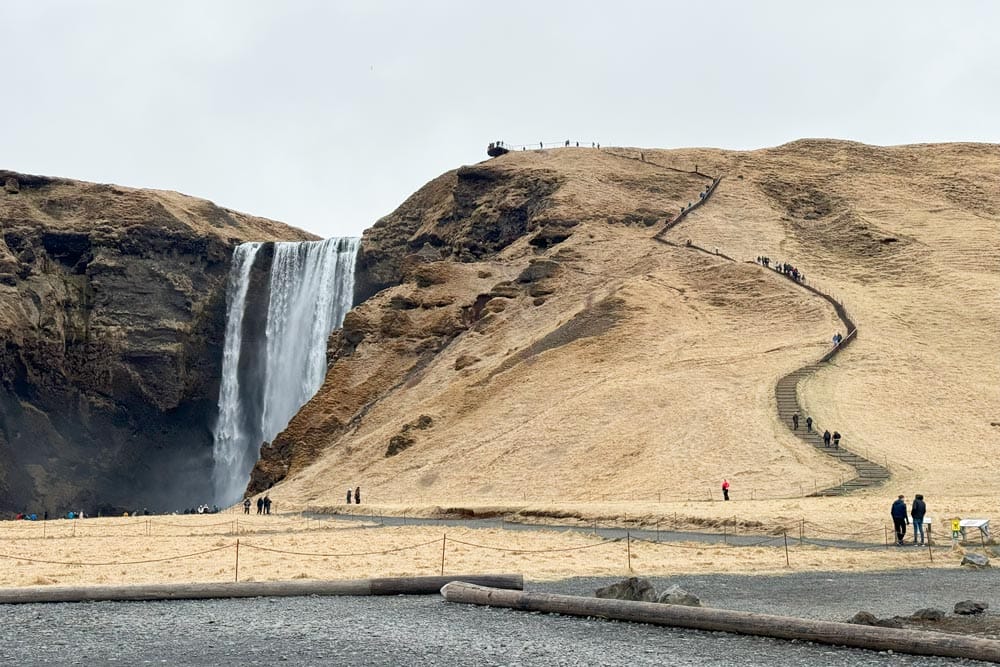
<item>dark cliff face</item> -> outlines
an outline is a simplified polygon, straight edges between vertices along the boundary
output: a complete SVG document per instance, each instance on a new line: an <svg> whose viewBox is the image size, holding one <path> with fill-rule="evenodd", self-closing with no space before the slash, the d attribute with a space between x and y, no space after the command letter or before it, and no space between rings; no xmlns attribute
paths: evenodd
<svg viewBox="0 0 1000 667"><path fill-rule="evenodd" d="M0 347L0 511L50 511L150 508L169 511L206 502L211 496L212 439L225 328L225 291L232 248L241 240L281 238L300 241L309 235L280 224L237 214L204 201L178 195L0 172Z"/></svg>
<svg viewBox="0 0 1000 667"><path fill-rule="evenodd" d="M500 161L492 161L448 172L428 183L410 197L396 210L365 231L358 259L355 286L355 303L360 303L383 288L399 284L405 280L406 258L413 255L417 261L450 260L473 262L491 256L527 234L537 232L539 238L546 238L551 224L540 220L551 195L559 188L560 180L556 172L543 169L524 170L505 166Z"/></svg>

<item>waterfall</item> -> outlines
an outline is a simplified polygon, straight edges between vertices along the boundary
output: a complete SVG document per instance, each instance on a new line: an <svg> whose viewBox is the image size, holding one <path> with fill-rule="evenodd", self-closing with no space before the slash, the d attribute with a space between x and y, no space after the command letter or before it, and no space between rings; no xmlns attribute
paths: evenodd
<svg viewBox="0 0 1000 667"><path fill-rule="evenodd" d="M274 242L266 293L247 296L253 279L253 267L263 243L244 243L235 249L227 289L227 322L214 449L213 479L216 503L226 506L242 497L262 443L269 443L282 431L298 410L318 391L326 375L326 351L329 334L340 325L352 304L355 260L360 240L351 238L336 238L318 242Z"/></svg>

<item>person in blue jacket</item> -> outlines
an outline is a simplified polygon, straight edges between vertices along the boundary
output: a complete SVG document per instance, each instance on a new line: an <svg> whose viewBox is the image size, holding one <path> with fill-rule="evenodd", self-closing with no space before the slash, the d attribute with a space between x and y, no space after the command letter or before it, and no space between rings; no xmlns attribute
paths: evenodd
<svg viewBox="0 0 1000 667"><path fill-rule="evenodd" d="M893 521L897 546L903 546L907 526L909 521L906 503L903 495L900 495L892 505L891 510L891 516Z"/></svg>

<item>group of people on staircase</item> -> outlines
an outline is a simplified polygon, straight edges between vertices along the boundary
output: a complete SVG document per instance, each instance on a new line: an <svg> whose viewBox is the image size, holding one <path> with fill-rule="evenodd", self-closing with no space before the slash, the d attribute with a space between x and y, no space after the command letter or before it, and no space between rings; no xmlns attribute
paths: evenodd
<svg viewBox="0 0 1000 667"><path fill-rule="evenodd" d="M839 448L841 437L840 432L835 430L831 433L827 428L822 436L824 447L830 447ZM793 430L797 431L800 423L800 417L798 412L794 412L791 418ZM805 423L807 434L815 432L813 431L814 422L811 416L806 416Z"/></svg>
<svg viewBox="0 0 1000 667"><path fill-rule="evenodd" d="M796 282L802 283L806 282L804 273L791 264L786 262L782 263L775 262L773 269ZM766 268L771 268L771 259L767 256L758 256L755 261Z"/></svg>

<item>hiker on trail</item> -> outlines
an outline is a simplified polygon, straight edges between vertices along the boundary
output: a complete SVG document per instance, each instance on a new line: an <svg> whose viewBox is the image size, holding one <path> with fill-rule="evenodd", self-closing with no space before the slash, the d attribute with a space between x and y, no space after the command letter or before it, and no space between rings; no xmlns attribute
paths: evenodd
<svg viewBox="0 0 1000 667"><path fill-rule="evenodd" d="M351 489L348 489L346 495L346 504L351 504L352 502L352 493Z"/></svg>
<svg viewBox="0 0 1000 667"><path fill-rule="evenodd" d="M914 542L915 545L923 545L925 537L924 532L924 519L926 512L926 506L922 494L917 494L911 508L911 514L913 526Z"/></svg>
<svg viewBox="0 0 1000 667"><path fill-rule="evenodd" d="M823 441L825 447L830 447L831 441L832 436L829 430L825 430L823 434Z"/></svg>
<svg viewBox="0 0 1000 667"><path fill-rule="evenodd" d="M729 501L729 491L730 485L728 480L724 479L722 485L722 489L724 501Z"/></svg>
<svg viewBox="0 0 1000 667"><path fill-rule="evenodd" d="M961 534L961 519L958 517L953 517L950 521L951 525L952 535L952 545L954 546L958 544L960 540Z"/></svg>
<svg viewBox="0 0 1000 667"><path fill-rule="evenodd" d="M834 431L833 434L833 444L835 448L839 448L840 441L841 437L841 435L838 431Z"/></svg>
<svg viewBox="0 0 1000 667"><path fill-rule="evenodd" d="M891 509L891 516L893 520L896 542L896 546L903 546L908 521L907 509L904 496L900 495L893 503Z"/></svg>
<svg viewBox="0 0 1000 667"><path fill-rule="evenodd" d="M355 504L360 505L361 499L360 501L361 494L360 490L360 486L357 486L354 491L354 498Z"/></svg>
<svg viewBox="0 0 1000 667"><path fill-rule="evenodd" d="M543 143L541 142L539 142L540 149L543 149Z"/></svg>
<svg viewBox="0 0 1000 667"><path fill-rule="evenodd" d="M797 430L799 425L799 416L798 412L794 412L796 413L793 413L792 418L793 430Z"/></svg>
<svg viewBox="0 0 1000 667"><path fill-rule="evenodd" d="M257 510L257 514L259 515L263 514L263 508L264 504L263 497L258 497L257 502L256 500Z"/></svg>
<svg viewBox="0 0 1000 667"><path fill-rule="evenodd" d="M811 433L812 429L813 419L809 416L808 416L805 421L806 421L807 431Z"/></svg>
<svg viewBox="0 0 1000 667"><path fill-rule="evenodd" d="M249 498L246 498L243 503L244 511L245 515L250 513L251 501Z"/></svg>
<svg viewBox="0 0 1000 667"><path fill-rule="evenodd" d="M268 515L271 513L271 508L272 502L268 495L265 495L263 499L264 513Z"/></svg>

